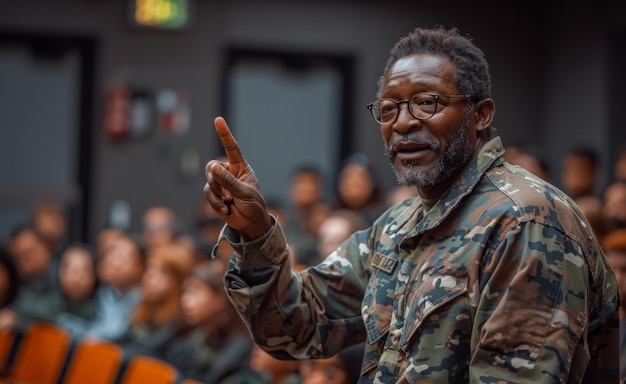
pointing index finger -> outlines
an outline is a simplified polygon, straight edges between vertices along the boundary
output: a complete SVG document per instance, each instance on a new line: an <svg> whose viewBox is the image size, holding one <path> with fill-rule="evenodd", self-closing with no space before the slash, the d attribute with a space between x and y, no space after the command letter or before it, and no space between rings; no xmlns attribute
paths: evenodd
<svg viewBox="0 0 626 384"><path fill-rule="evenodd" d="M230 130L226 122L223 117L217 117L214 121L215 128L223 147L225 150L228 161L232 164L241 163L245 161L243 156L240 150L237 142L232 135Z"/></svg>

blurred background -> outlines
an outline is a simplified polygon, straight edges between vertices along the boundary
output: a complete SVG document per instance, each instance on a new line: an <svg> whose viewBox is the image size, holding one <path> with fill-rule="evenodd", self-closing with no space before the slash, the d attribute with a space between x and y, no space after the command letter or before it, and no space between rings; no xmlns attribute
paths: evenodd
<svg viewBox="0 0 626 384"><path fill-rule="evenodd" d="M387 189L396 182L383 155L379 129L364 106L375 98L378 79L392 44L418 26L457 27L485 51L491 66L497 111L495 121L506 145L532 146L546 160L553 182L558 185L562 158L570 148L583 144L596 149L602 169L599 185L609 180L620 143L626 142L623 113L626 102L626 5L623 1L584 3L560 2L546 9L546 2L465 1L273 0L25 0L0 3L0 235L4 237L16 223L29 219L35 203L44 197L60 201L69 214L68 237L93 243L100 229L111 226L138 232L144 210L155 205L172 207L184 227L192 227L204 184L204 165L208 160L224 155L211 125L217 115L225 116L249 161L255 168L266 196L286 201L290 171L302 164L316 164L328 180L335 180L342 161L352 153L366 153Z"/></svg>

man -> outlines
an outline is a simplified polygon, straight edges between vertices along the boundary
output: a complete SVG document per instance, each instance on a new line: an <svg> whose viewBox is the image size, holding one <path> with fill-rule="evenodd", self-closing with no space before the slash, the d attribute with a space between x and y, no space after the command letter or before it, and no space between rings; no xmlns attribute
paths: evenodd
<svg viewBox="0 0 626 384"><path fill-rule="evenodd" d="M490 97L490 75L484 53L453 29L418 29L395 44L380 81L379 99L368 106L380 126L387 154L400 183L416 186L419 196L393 206L367 230L356 232L323 262L298 274L292 273L285 239L276 220L267 214L255 174L242 155L223 118L215 119L215 127L228 156L228 163L212 161L207 164L205 196L226 224L222 236L237 249L224 281L230 296L251 330L257 344L281 358L325 358L350 345L366 340L361 382L392 383L521 382L525 383L570 382L616 383L618 376L618 297L615 276L583 216L571 199L543 180L503 160L503 146L492 124L496 105Z"/></svg>

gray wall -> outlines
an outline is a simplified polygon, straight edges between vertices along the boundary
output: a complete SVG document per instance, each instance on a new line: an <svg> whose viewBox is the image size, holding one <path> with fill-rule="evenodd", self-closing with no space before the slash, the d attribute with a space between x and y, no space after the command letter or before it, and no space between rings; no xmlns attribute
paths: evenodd
<svg viewBox="0 0 626 384"><path fill-rule="evenodd" d="M183 31L172 32L133 29L126 23L125 0L24 0L1 7L0 29L92 37L98 41L92 173L92 197L89 215L90 236L107 224L111 203L117 199L128 200L132 209L132 226L137 229L141 212L150 205L165 204L174 208L189 227L204 184L202 177L182 180L177 169L180 152L187 149L198 150L202 163L221 154L212 126L213 118L221 113L221 66L224 48L233 45L288 50L349 54L356 58L353 110L354 134L353 149L369 154L387 185L395 182L382 155L379 130L363 106L374 98L381 69L394 42L417 26L455 26L470 36L484 50L491 65L493 80L493 96L497 103L496 123L506 143L536 144L543 149L554 172L558 171L560 159L568 147L579 142L591 143L602 152L608 147L608 107L607 40L612 33L626 29L623 5L617 3L591 9L562 7L552 14L540 7L513 8L502 1L482 2L453 1L449 2L381 1L256 1L236 0L222 1L196 0L191 27ZM187 90L191 96L191 128L186 134L172 136L158 132L143 140L112 142L102 136L104 93L108 85L122 78L139 87L154 90L169 88Z"/></svg>

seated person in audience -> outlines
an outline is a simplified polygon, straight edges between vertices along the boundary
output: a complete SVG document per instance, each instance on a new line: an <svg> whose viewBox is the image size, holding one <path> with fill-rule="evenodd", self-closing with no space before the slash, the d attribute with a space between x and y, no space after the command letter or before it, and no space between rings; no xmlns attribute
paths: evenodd
<svg viewBox="0 0 626 384"><path fill-rule="evenodd" d="M61 312L57 320L57 324L73 332L72 324L76 321L82 322L87 321L93 321L95 318L96 304L96 291L98 286L96 256L94 250L89 246L85 244L75 244L68 247L60 256L58 276L63 299ZM79 332L83 328L79 327Z"/></svg>
<svg viewBox="0 0 626 384"><path fill-rule="evenodd" d="M360 375L361 365L364 353L364 343L358 344L340 351L337 355L327 359L310 359L301 361L299 368L299 372L302 384L353 384L358 382Z"/></svg>
<svg viewBox="0 0 626 384"><path fill-rule="evenodd" d="M2 246L0 246L0 309L4 308L11 304L16 298L19 292L20 284L20 279L16 265L6 249Z"/></svg>
<svg viewBox="0 0 626 384"><path fill-rule="evenodd" d="M134 355L149 355L157 357L161 350L165 348L182 326L182 315L180 305L180 298L183 280L188 274L193 263L194 256L186 246L172 243L162 245L156 245L147 250L146 269L141 282L141 297L140 301L132 313L130 327L124 336L115 341L124 348L126 361Z"/></svg>
<svg viewBox="0 0 626 384"><path fill-rule="evenodd" d="M75 317L71 324L72 333L78 337L83 337L110 340L115 340L123 336L128 330L130 323L130 315L140 301L140 283L145 269L145 258L144 251L134 239L127 235L123 235L116 238L100 257L98 264L98 277L100 284L96 293L96 304L95 317L91 322Z"/></svg>
<svg viewBox="0 0 626 384"><path fill-rule="evenodd" d="M248 331L226 295L223 284L223 278L226 268L224 261L217 259L206 260L195 265L189 275L184 281L181 299L181 306L186 327L162 353L161 358L178 368L184 377L198 380L207 383L216 383L234 372L239 370L247 364L252 346L252 340Z"/></svg>
<svg viewBox="0 0 626 384"><path fill-rule="evenodd" d="M19 294L14 302L8 307L0 310L0 328L14 328L23 329L33 321L41 321L54 322L59 311L61 299L60 292L55 274L56 268L52 253L38 233L29 225L19 226L10 234L7 249L17 268L21 281Z"/></svg>

